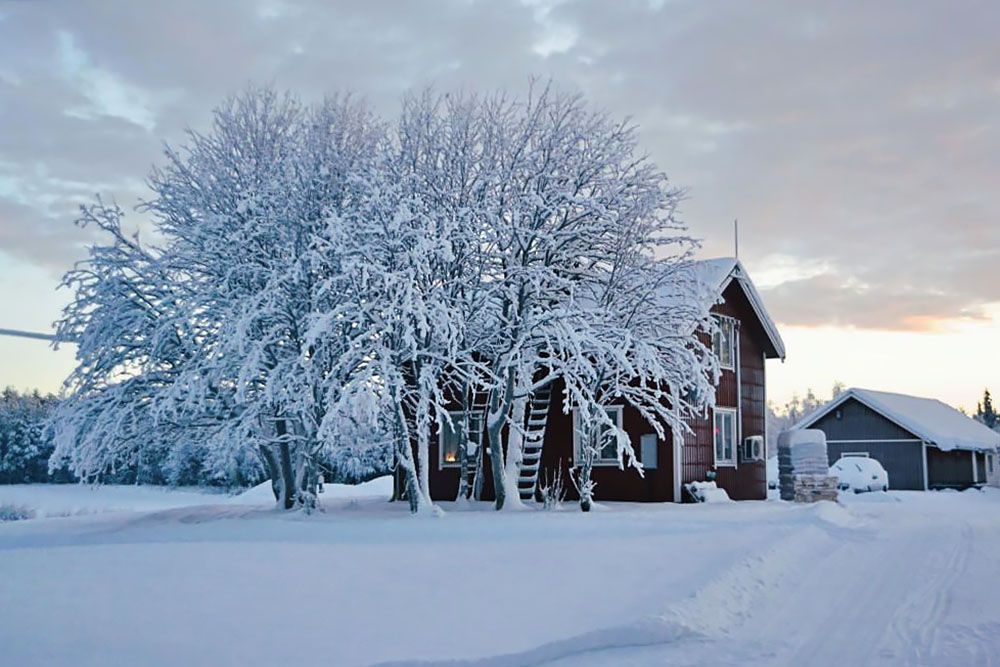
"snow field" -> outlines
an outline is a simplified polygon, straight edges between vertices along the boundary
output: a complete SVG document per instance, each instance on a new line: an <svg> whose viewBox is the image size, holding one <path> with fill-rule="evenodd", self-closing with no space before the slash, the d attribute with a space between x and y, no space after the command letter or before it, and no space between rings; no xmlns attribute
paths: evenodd
<svg viewBox="0 0 1000 667"><path fill-rule="evenodd" d="M403 505L384 502L377 479L356 495L339 488L323 499L328 511L310 516L275 512L268 498L204 504L0 524L0 623L0 642L11 665L173 664L231 665L318 660L332 664L621 665L704 664L708 655L715 664L984 664L1000 647L1000 600L983 582L996 571L1000 543L1000 492L867 494L807 507L771 502L684 506L608 503L607 511L585 515L576 511L495 513L484 506L446 503L441 519L413 519Z"/></svg>

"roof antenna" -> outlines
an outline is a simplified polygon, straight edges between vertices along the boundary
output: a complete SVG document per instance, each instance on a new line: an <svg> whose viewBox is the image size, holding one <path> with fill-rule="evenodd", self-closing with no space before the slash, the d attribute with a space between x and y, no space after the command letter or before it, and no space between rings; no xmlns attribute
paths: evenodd
<svg viewBox="0 0 1000 667"><path fill-rule="evenodd" d="M735 258L739 261L739 236L738 217L734 221L734 240Z"/></svg>

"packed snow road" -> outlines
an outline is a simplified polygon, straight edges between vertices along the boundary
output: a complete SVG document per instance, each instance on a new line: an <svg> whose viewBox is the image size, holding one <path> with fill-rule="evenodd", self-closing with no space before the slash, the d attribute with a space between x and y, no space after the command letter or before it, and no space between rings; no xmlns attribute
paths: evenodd
<svg viewBox="0 0 1000 667"><path fill-rule="evenodd" d="M697 595L692 603L696 613L686 614L682 606L669 617L690 630L690 639L592 652L547 665L704 665L709 655L713 664L823 665L1000 665L1000 601L997 571L1000 566L1000 494L989 490L989 502L975 491L964 494L879 494L844 498L854 519L839 530L798 534L767 555L781 567L763 568L748 605L745 599L738 614L732 611L738 594L702 609Z"/></svg>
<svg viewBox="0 0 1000 667"><path fill-rule="evenodd" d="M0 505L32 502L55 518L0 523L0 663L15 665L239 665L299 662L340 665L402 664L561 665L765 664L770 665L990 665L1000 656L1000 492L870 494L809 507L773 502L692 506L616 504L587 516L575 511L504 513L448 504L443 518L411 518L400 505L384 502L384 484L357 489L330 488L324 513L308 517L269 511L266 492L233 499L183 494L106 489L58 492L58 503L41 487L0 487ZM135 510L122 512L122 504L135 495Z"/></svg>

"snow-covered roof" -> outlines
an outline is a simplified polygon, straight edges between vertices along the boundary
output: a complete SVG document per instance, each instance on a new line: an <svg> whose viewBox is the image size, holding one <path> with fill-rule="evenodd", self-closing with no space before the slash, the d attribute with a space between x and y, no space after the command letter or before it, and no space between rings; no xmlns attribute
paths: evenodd
<svg viewBox="0 0 1000 667"><path fill-rule="evenodd" d="M995 450L1000 444L1000 434L939 400L894 393L855 388L851 388L800 421L793 428L798 429L807 428L844 402L853 398L922 439L944 450L960 449L965 450Z"/></svg>
<svg viewBox="0 0 1000 667"><path fill-rule="evenodd" d="M764 306L763 302L743 264L737 258L726 257L698 260L692 263L692 269L698 278L707 288L705 297L714 299L713 304L720 299L722 294L734 280L740 284L778 357L785 359L785 348L777 327Z"/></svg>

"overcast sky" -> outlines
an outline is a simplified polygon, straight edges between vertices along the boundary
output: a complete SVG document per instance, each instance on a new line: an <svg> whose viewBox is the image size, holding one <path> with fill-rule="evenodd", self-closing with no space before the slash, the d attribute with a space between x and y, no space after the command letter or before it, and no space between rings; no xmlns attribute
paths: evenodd
<svg viewBox="0 0 1000 667"><path fill-rule="evenodd" d="M68 296L55 290L60 275L86 252L87 235L72 226L76 206L99 192L131 207L142 194L144 178L166 142L179 142L185 127L204 128L213 105L250 82L275 84L309 99L334 91L355 90L386 114L393 114L403 93L415 87L525 90L531 76L551 77L560 87L580 90L596 105L638 122L644 147L689 197L682 212L707 256L732 254L732 220L740 219L741 255L789 345L787 363L769 365L769 394L780 401L810 385L825 394L833 382L930 395L971 409L985 385L1000 387L1000 8L997 2L761 2L559 2L356 2L254 1L73 2L0 0L0 327L48 330ZM0 383L55 390L72 362L71 349L53 353L40 342L0 338Z"/></svg>

